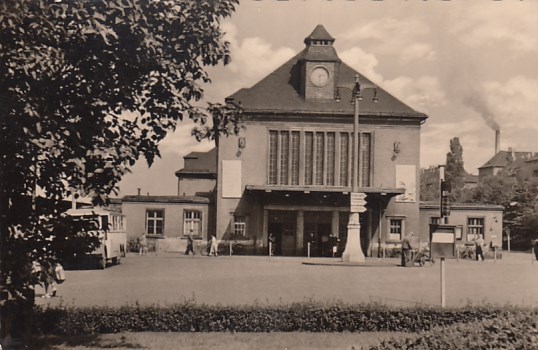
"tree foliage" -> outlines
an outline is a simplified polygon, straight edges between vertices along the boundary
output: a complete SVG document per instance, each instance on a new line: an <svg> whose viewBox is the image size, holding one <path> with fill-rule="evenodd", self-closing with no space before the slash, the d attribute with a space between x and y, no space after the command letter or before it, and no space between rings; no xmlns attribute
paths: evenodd
<svg viewBox="0 0 538 350"><path fill-rule="evenodd" d="M62 200L70 195L91 197L95 204L105 204L108 193L114 192L120 179L142 155L150 165L159 153L158 144L182 119L191 117L192 102L202 99L202 84L211 81L203 66L229 62L229 49L219 25L220 20L232 14L238 0L209 0L201 1L179 0L3 0L0 4L0 160L0 183L2 300L22 298L30 283L21 272L30 262L54 257L58 252L56 245L60 235L55 232L60 216ZM36 193L46 199L36 202Z"/></svg>
<svg viewBox="0 0 538 350"><path fill-rule="evenodd" d="M451 185L450 199L453 203L461 200L462 196L462 192L464 184L464 180L466 173L464 169L463 152L463 148L460 142L458 137L455 137L450 140L450 152L446 154L446 159L445 180Z"/></svg>

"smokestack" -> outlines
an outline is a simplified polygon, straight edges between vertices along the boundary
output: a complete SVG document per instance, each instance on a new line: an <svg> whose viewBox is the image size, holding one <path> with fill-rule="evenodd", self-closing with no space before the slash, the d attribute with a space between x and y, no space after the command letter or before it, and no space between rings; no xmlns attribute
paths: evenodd
<svg viewBox="0 0 538 350"><path fill-rule="evenodd" d="M496 129L498 130L495 130L495 154L499 153L500 149L500 129Z"/></svg>

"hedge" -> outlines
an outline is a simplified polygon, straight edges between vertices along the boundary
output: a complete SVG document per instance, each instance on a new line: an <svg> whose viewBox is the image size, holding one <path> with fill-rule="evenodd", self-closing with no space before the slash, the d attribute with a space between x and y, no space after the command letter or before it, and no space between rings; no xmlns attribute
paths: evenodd
<svg viewBox="0 0 538 350"><path fill-rule="evenodd" d="M509 313L497 318L469 324L458 324L450 326L440 327L420 335L418 337L399 340L390 340L381 342L378 346L372 347L369 350L394 349L409 349L424 350L435 349L439 350L450 349L534 349L538 348L538 314L535 309L535 312L523 313Z"/></svg>
<svg viewBox="0 0 538 350"><path fill-rule="evenodd" d="M302 303L274 306L214 306L186 303L166 307L158 306L141 306L137 305L121 307L61 308L36 309L34 324L37 332L47 334L96 334L126 332L294 332L298 331L311 332L358 332L381 331L416 332L426 331L438 326L446 326L458 323L474 323L515 314L538 315L538 309L520 309L513 307L493 307L486 305L447 309L431 307L396 308L378 304L352 305L326 305L318 303Z"/></svg>

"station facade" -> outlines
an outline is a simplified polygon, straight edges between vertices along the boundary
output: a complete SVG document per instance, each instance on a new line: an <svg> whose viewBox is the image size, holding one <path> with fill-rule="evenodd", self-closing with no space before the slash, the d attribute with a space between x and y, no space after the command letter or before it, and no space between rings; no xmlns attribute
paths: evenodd
<svg viewBox="0 0 538 350"><path fill-rule="evenodd" d="M218 239L245 237L261 248L267 247L269 233L276 237L276 253L280 255L304 255L308 242L313 256L329 256L332 252L328 249L335 241L339 242L339 254L344 249L350 208L354 111L352 92L358 74L362 99L359 103L359 160L357 165L360 174L357 184L360 192L366 194L366 211L361 214L361 247L366 256L376 255L380 245L390 242L399 242L406 233L419 231L420 129L428 116L409 107L356 71L340 59L333 45L335 39L320 25L304 40L305 49L250 88L240 89L226 100L239 105L243 108L244 128L239 135L221 138L218 149L207 154L195 154L197 160L189 159L184 168L177 172L180 188L188 187L190 196L196 193L196 173L204 174L203 185L206 189L211 169L200 170L199 164L205 164L210 159L215 163L216 190L210 204L216 208L215 227L208 226L209 234L216 233Z"/></svg>

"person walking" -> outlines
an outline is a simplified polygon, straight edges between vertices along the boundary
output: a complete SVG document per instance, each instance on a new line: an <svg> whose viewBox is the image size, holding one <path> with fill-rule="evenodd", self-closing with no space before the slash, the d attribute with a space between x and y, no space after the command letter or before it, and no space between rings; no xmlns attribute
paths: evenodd
<svg viewBox="0 0 538 350"><path fill-rule="evenodd" d="M146 255L148 251L147 244L147 238L146 233L143 233L139 240L139 255Z"/></svg>
<svg viewBox="0 0 538 350"><path fill-rule="evenodd" d="M193 247L192 229L191 228L191 232L188 236L187 234L187 247L185 253L185 255L189 255L192 251L192 254L195 255L195 253Z"/></svg>
<svg viewBox="0 0 538 350"><path fill-rule="evenodd" d="M401 265L401 266L405 267L409 266L408 265L412 260L412 249L413 249L411 241L412 241L414 234L412 231L409 235L404 236L404 238L402 241Z"/></svg>
<svg viewBox="0 0 538 350"><path fill-rule="evenodd" d="M482 235L483 234L478 234L478 235L475 241L475 248L476 260L478 261L482 261L486 260L484 258L483 249L484 241Z"/></svg>
<svg viewBox="0 0 538 350"><path fill-rule="evenodd" d="M215 235L212 235L211 238L210 247L210 251L209 255L212 256L218 256L218 243L216 238Z"/></svg>

